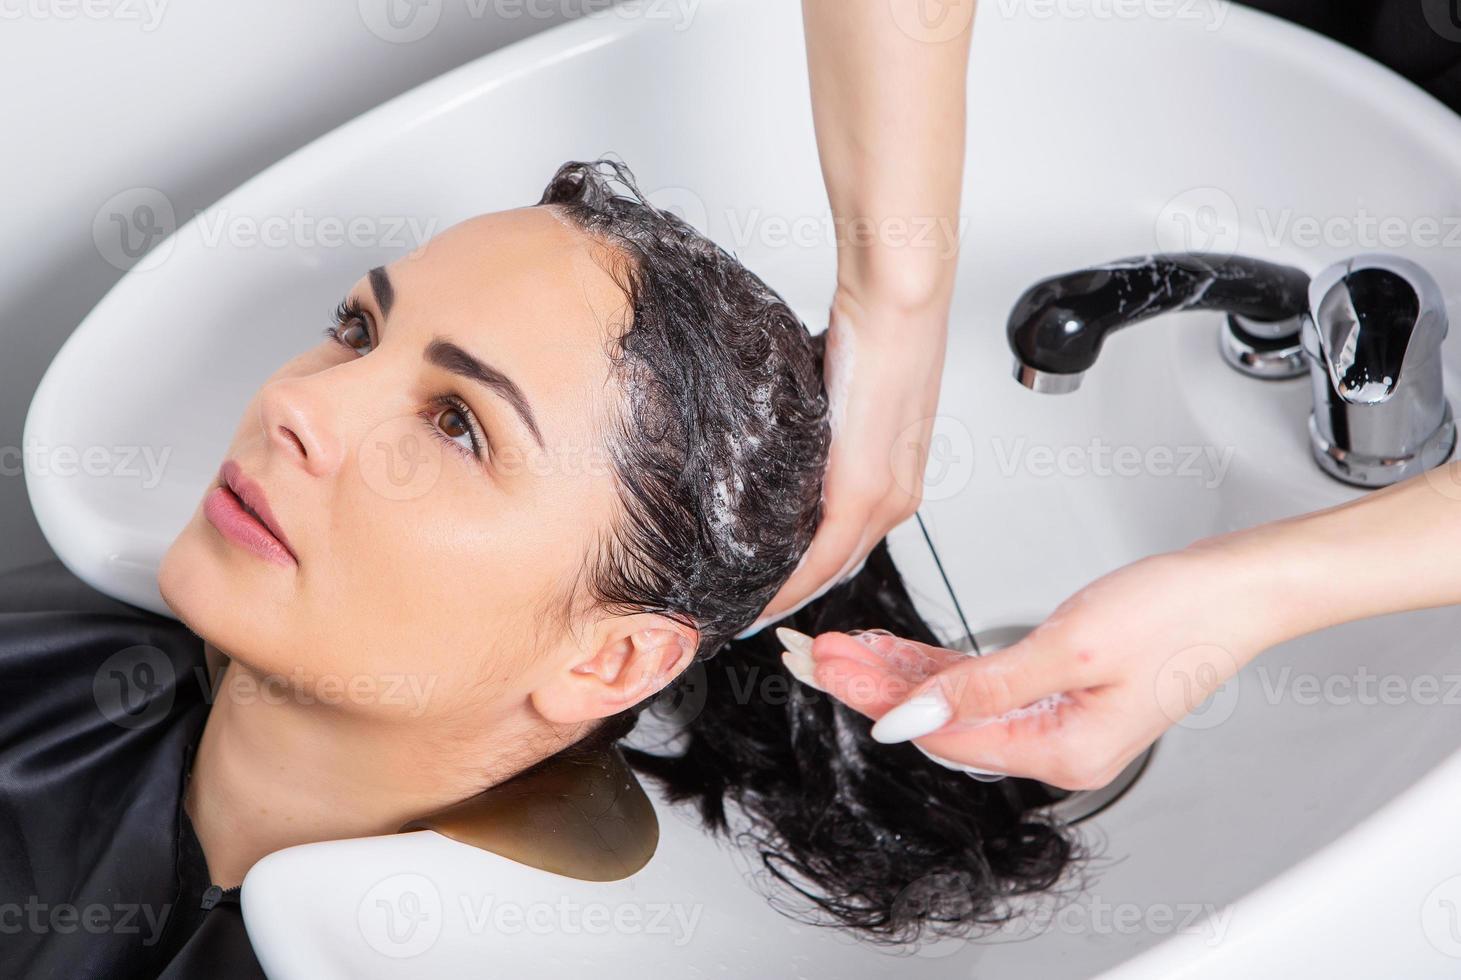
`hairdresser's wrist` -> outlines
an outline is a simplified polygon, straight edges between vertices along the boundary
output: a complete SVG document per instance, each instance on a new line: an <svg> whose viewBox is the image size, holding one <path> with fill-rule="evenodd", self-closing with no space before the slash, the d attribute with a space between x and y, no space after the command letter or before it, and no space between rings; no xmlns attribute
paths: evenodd
<svg viewBox="0 0 1461 980"><path fill-rule="evenodd" d="M1404 568L1390 567L1406 551L1404 544L1377 548L1374 538L1352 535L1353 514L1333 510L1316 512L1202 539L1185 550L1223 568L1236 604L1231 612L1238 628L1251 635L1256 652L1310 633L1353 620L1407 608L1398 595L1386 595L1385 584L1405 577Z"/></svg>
<svg viewBox="0 0 1461 980"><path fill-rule="evenodd" d="M941 361L948 335L948 313L953 292L952 288L922 289L896 289L840 278L831 308L831 322L839 329L856 337L860 349L879 349L890 354L919 355L930 361Z"/></svg>
<svg viewBox="0 0 1461 980"><path fill-rule="evenodd" d="M832 306L832 319L861 340L907 345L910 341L941 349L946 338L953 285L951 276L946 282L936 276L907 270L870 276L839 271L838 285Z"/></svg>

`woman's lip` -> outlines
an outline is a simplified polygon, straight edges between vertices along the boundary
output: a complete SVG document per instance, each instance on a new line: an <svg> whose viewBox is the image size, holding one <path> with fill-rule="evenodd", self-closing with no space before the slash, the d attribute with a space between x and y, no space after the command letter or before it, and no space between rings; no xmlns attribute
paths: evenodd
<svg viewBox="0 0 1461 980"><path fill-rule="evenodd" d="M237 461L227 460L220 469L219 484L205 499L205 516L228 536L264 557L286 564L298 564L297 557L272 512L262 488L243 473Z"/></svg>
<svg viewBox="0 0 1461 980"><path fill-rule="evenodd" d="M228 539L267 560L283 565L293 565L297 563L289 551L270 530L246 509L239 498L226 485L213 488L204 500L204 513L206 518Z"/></svg>

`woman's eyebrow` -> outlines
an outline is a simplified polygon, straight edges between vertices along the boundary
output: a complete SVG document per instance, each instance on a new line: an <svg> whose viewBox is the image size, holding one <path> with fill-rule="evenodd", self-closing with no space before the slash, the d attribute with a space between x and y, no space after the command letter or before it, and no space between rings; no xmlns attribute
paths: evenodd
<svg viewBox="0 0 1461 980"><path fill-rule="evenodd" d="M434 337L424 353L427 361L479 384L505 399L515 410L540 447L543 447L543 441L530 406L520 389L506 375L482 361L453 342L440 337Z"/></svg>
<svg viewBox="0 0 1461 980"><path fill-rule="evenodd" d="M514 409L539 446L543 447L542 437L529 403L518 386L502 372L487 364L453 342L440 337L434 337L424 353L427 361L474 382L505 399ZM382 319L388 317L394 298L394 289L385 267L373 267L367 275Z"/></svg>
<svg viewBox="0 0 1461 980"><path fill-rule="evenodd" d="M377 304L383 318L388 316L394 299L394 290L385 267L374 267L369 271L368 276Z"/></svg>

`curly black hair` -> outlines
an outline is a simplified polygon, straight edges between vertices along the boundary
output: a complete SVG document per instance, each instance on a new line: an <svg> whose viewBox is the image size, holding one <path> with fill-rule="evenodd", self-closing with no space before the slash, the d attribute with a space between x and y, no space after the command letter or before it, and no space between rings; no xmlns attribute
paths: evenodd
<svg viewBox="0 0 1461 980"><path fill-rule="evenodd" d="M699 630L696 662L656 697L609 719L573 748L582 751L626 737L647 707L673 718L682 728L681 751L670 755L624 747L631 765L661 785L668 800L694 802L705 825L758 852L782 910L810 923L843 927L873 941L904 943L930 935L981 933L1011 918L1014 897L1052 889L1081 854L1072 835L1038 811L1050 798L1024 779L985 784L934 764L909 743L882 745L869 737L870 720L834 699L787 678L771 630L735 641L790 576L823 515L821 488L831 437L822 371L824 335L813 336L777 293L691 225L649 202L621 161L566 162L553 177L540 199L605 246L633 316L611 345L612 374L624 395L609 446L624 513L586 569L588 592L606 610L662 612ZM784 621L806 633L878 627L921 642L941 643L918 613L882 541L859 573Z"/></svg>

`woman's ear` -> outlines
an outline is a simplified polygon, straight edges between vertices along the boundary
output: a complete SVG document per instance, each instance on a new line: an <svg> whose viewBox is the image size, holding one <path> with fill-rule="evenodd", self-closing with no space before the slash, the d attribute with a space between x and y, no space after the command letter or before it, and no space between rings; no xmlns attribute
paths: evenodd
<svg viewBox="0 0 1461 980"><path fill-rule="evenodd" d="M569 725L614 715L653 695L677 677L692 661L698 645L698 631L661 614L644 613L604 618L593 627L587 649L579 656L567 661L529 695L536 710L550 722Z"/></svg>

